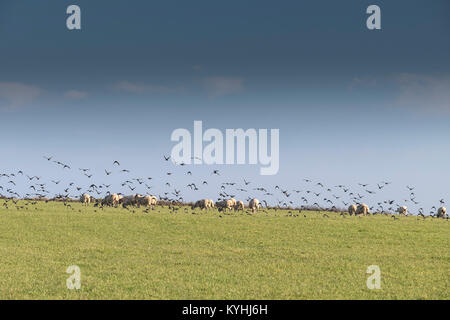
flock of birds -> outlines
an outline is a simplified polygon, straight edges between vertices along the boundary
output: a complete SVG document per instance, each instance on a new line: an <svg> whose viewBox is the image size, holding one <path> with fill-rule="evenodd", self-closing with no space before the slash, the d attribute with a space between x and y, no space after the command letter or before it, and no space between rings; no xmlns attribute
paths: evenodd
<svg viewBox="0 0 450 320"><path fill-rule="evenodd" d="M201 177L194 179L193 169L184 169L185 163L173 163L170 156L163 156L162 160L183 168L183 174L195 181L181 187L176 187L173 176L174 172L168 171L164 173L164 191L157 195L158 199L167 203L178 204L185 204L184 190L196 193L205 188L209 191L214 190L210 185L209 178L213 177L218 178L213 182L217 184L217 201L241 197L247 201L259 197L263 209L311 210L345 212L350 204L362 204L367 197L382 192L392 184L388 181L382 181L374 185L359 182L357 188L351 188L341 184L329 187L322 182L304 178L302 188L289 189L277 184L271 188L255 185L250 181L244 178L238 182L216 181L222 177L218 169L211 170L208 179ZM83 186L73 181L64 182L56 179L47 180L40 176L27 174L22 170L10 173L0 173L0 197L6 200L2 205L7 208L10 201L17 205L18 199L28 199L33 201L44 200L57 200L66 202L79 198L81 194L89 194L95 199L100 199L112 193L113 183L94 183L94 177L99 176L103 179L110 176L120 174L120 187L123 192L118 192L119 196L127 193L136 194L153 195L152 177L133 177L131 170L123 167L118 160L112 160L110 168L106 168L99 174L94 174L90 168L74 168L70 165L59 160L55 160L53 156L43 156L44 161L59 168L64 171L76 171L88 181L87 186ZM400 202L390 199L378 201L368 208L371 213L386 214L393 214L401 207L409 203L417 206L421 203L416 199L415 186L406 186L409 197ZM438 207L445 205L445 199L439 199L440 206L426 209L420 206L414 213L424 218L437 216ZM16 188L22 178L26 183L26 192L22 194ZM56 193L49 190L55 188L59 189Z"/></svg>

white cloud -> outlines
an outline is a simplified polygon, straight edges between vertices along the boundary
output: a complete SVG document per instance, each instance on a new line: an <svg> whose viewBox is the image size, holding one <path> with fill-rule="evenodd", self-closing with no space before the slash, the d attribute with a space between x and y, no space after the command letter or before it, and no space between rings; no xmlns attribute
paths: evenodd
<svg viewBox="0 0 450 320"><path fill-rule="evenodd" d="M127 81L122 81L117 83L114 87L116 90L131 93L169 93L173 92L180 91L180 88L172 88L165 86L149 84L137 83L135 83Z"/></svg>
<svg viewBox="0 0 450 320"><path fill-rule="evenodd" d="M350 91L354 91L362 89L379 90L392 90L394 95L392 102L393 106L400 107L413 111L429 111L446 112L450 111L450 75L432 75L405 73L398 73L390 75L377 77L356 77L352 79L348 87Z"/></svg>
<svg viewBox="0 0 450 320"><path fill-rule="evenodd" d="M24 107L32 103L41 93L41 89L35 86L14 82L0 82L0 109L15 109L19 108Z"/></svg>
<svg viewBox="0 0 450 320"><path fill-rule="evenodd" d="M395 76L395 79L399 86L400 91L396 101L397 104L408 107L408 106L432 111L450 111L450 76L431 76L415 74L403 73Z"/></svg>
<svg viewBox="0 0 450 320"><path fill-rule="evenodd" d="M64 95L66 98L77 99L82 99L88 96L87 92L76 90L69 90L64 93Z"/></svg>
<svg viewBox="0 0 450 320"><path fill-rule="evenodd" d="M240 92L244 90L243 82L244 82L242 78L234 77L209 77L204 80L205 87L209 95L214 97L219 96Z"/></svg>

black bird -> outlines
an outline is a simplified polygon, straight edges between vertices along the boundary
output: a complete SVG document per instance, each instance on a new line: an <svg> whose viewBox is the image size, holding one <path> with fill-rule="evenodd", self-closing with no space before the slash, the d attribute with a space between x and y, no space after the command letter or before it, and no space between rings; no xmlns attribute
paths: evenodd
<svg viewBox="0 0 450 320"><path fill-rule="evenodd" d="M365 184L357 183L364 188L369 185L367 184Z"/></svg>

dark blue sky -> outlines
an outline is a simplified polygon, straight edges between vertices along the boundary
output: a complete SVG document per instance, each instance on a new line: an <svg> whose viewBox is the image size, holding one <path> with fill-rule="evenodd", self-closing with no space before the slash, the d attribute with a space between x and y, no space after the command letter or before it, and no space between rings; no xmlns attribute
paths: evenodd
<svg viewBox="0 0 450 320"><path fill-rule="evenodd" d="M274 177L258 177L258 167L224 167L231 179L246 174L263 183L283 183L293 186L305 176L333 183L355 184L362 179L374 184L380 180L393 180L399 189L391 196L400 198L405 184L421 185L424 200L431 204L438 197L450 196L445 189L448 182L450 99L450 1L444 1L218 1L15 1L0 2L0 113L2 120L0 131L4 141L0 170L13 170L17 167L52 174L51 169L40 163L43 154L52 154L77 163L96 163L100 168L118 154L139 172L154 171L155 178L165 169L160 167L161 155L171 153L170 133L177 128L192 128L193 120L203 120L205 128L280 128L280 173ZM66 27L66 7L71 4L80 5L82 13L82 31L69 31ZM382 30L370 31L366 28L366 7L372 4L381 6Z"/></svg>

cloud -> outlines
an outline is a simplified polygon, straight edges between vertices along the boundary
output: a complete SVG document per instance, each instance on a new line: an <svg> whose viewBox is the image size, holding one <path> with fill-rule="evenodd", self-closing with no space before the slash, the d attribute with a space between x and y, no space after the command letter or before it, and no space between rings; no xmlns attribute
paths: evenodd
<svg viewBox="0 0 450 320"><path fill-rule="evenodd" d="M440 111L450 111L450 76L431 76L406 73L395 75L395 80L399 87L399 94L396 100L397 105L408 106L427 110Z"/></svg>
<svg viewBox="0 0 450 320"><path fill-rule="evenodd" d="M0 82L0 109L15 109L19 108L24 107L32 103L41 93L41 89L35 86L14 82Z"/></svg>
<svg viewBox="0 0 450 320"><path fill-rule="evenodd" d="M117 83L114 87L116 90L124 92L133 93L169 93L176 92L181 90L181 88L172 88L165 86L149 84L137 83L135 83L127 81L122 81Z"/></svg>
<svg viewBox="0 0 450 320"><path fill-rule="evenodd" d="M76 90L69 90L64 93L64 95L66 98L75 99L82 99L87 97L87 92Z"/></svg>
<svg viewBox="0 0 450 320"><path fill-rule="evenodd" d="M207 91L209 95L215 97L240 92L244 90L243 82L244 82L242 78L234 77L209 77L205 79L204 84Z"/></svg>
<svg viewBox="0 0 450 320"><path fill-rule="evenodd" d="M446 112L450 111L450 75L433 75L406 73L398 73L385 76L375 77L356 77L351 80L348 86L350 91L363 90L376 90L392 92L392 106L400 107L414 111L429 111Z"/></svg>

